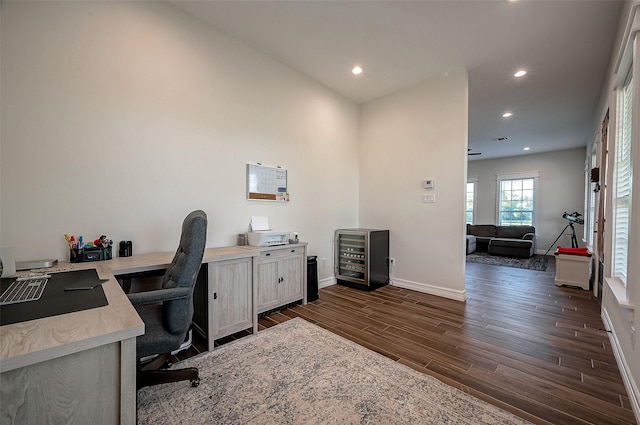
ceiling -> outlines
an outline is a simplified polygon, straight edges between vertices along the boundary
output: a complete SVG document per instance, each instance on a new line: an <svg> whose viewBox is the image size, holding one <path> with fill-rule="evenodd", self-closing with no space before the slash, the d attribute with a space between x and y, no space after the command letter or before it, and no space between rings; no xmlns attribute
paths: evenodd
<svg viewBox="0 0 640 425"><path fill-rule="evenodd" d="M485 159L585 146L593 136L593 127L597 106L612 53L623 2L612 0L565 0L381 1L195 1L171 1L175 6L358 103L364 103L446 73L451 69L463 66L469 71L469 149L483 154L468 159ZM356 64L363 67L364 73L355 77L349 70ZM521 67L529 72L519 80L512 76ZM510 119L501 118L505 110L514 113ZM508 136L506 141L493 140Z"/></svg>

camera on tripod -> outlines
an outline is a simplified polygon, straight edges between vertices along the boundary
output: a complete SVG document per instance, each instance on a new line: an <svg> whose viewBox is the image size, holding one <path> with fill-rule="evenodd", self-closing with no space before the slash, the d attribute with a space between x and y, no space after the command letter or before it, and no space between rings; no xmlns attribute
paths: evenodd
<svg viewBox="0 0 640 425"><path fill-rule="evenodd" d="M570 213L564 212L563 216L562 217L572 223L574 223L582 225L584 224L584 220L581 218L579 218L583 215L581 214L576 211L572 213Z"/></svg>

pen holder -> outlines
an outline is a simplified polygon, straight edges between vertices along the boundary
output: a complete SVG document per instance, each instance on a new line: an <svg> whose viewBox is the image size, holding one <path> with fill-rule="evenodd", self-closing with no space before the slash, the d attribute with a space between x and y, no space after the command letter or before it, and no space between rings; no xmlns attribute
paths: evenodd
<svg viewBox="0 0 640 425"><path fill-rule="evenodd" d="M78 249L70 249L70 263L88 262L97 261L108 260L112 258L112 249L111 245L106 247L98 247Z"/></svg>

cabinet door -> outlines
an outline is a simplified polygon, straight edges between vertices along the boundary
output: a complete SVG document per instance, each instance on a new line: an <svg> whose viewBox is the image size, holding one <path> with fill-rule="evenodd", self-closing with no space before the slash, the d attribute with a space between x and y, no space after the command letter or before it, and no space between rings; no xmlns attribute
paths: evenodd
<svg viewBox="0 0 640 425"><path fill-rule="evenodd" d="M257 294L258 314L263 312L279 306L279 297L280 275L278 270L279 258L262 258L257 261L257 277L256 275L257 282L256 286L257 290Z"/></svg>
<svg viewBox="0 0 640 425"><path fill-rule="evenodd" d="M280 297L281 305L299 300L303 298L303 263L304 259L302 254L292 254L281 259L279 271L282 278L279 289L280 291Z"/></svg>
<svg viewBox="0 0 640 425"><path fill-rule="evenodd" d="M250 258L246 258L209 263L210 304L213 308L210 314L210 322L209 326L211 335L209 350L213 350L213 340L252 327L252 263Z"/></svg>

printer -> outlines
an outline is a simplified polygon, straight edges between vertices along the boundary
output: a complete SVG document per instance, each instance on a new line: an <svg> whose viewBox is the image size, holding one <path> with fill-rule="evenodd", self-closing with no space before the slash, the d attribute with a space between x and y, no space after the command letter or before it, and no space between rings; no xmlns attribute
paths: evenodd
<svg viewBox="0 0 640 425"><path fill-rule="evenodd" d="M248 233L248 241L249 245L254 246L268 246L283 245L288 243L288 238L289 232L276 231L270 230L265 231L253 231Z"/></svg>
<svg viewBox="0 0 640 425"><path fill-rule="evenodd" d="M286 231L282 231L270 230L267 217L263 216L252 216L251 223L251 229L253 230L248 233L248 243L252 246L270 246L283 245L288 243L289 235L290 232Z"/></svg>

